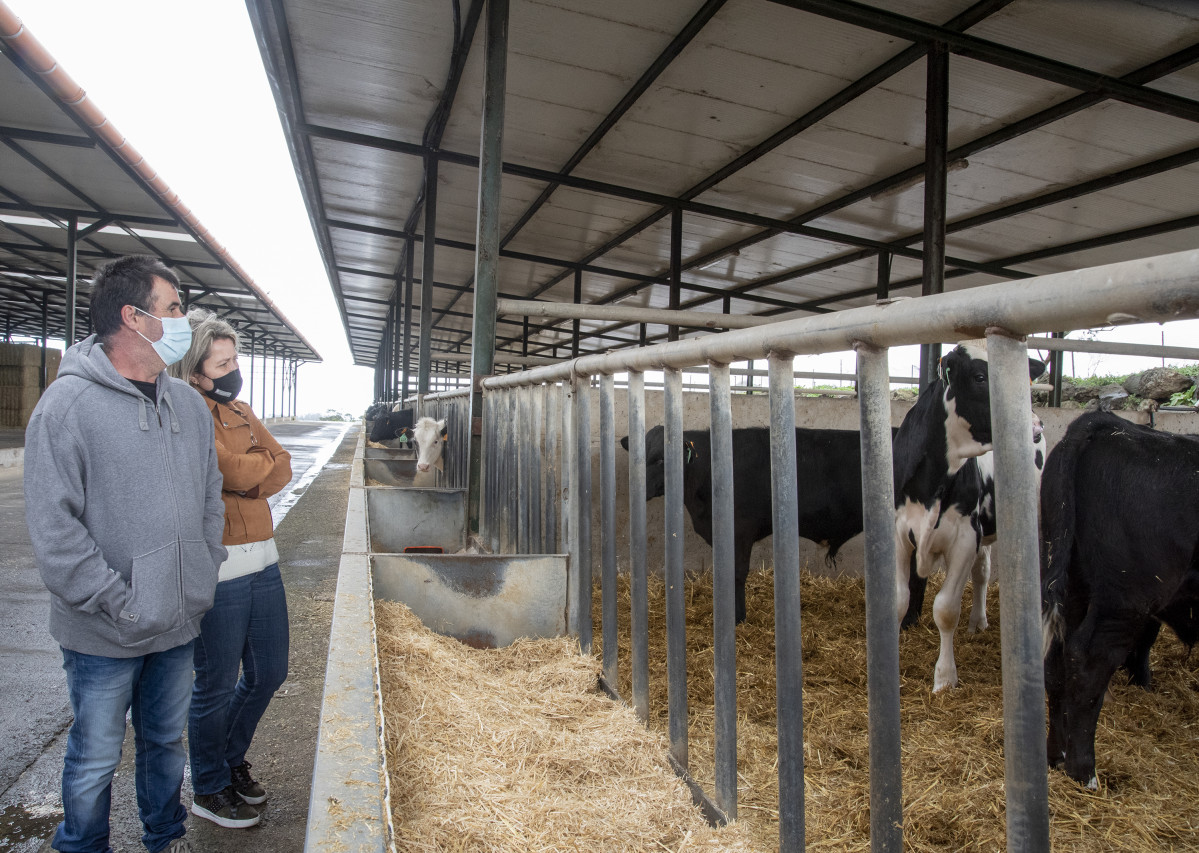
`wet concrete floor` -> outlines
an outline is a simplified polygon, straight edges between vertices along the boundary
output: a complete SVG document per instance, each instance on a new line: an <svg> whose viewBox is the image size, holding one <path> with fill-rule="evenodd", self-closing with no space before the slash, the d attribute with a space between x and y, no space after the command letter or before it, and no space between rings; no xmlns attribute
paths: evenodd
<svg viewBox="0 0 1199 853"><path fill-rule="evenodd" d="M303 850L327 650L357 425L298 421L269 424L273 435L292 453L293 481L271 501L276 520L276 537L287 594L291 634L289 676L266 712L247 758L269 794L259 825L247 830L227 830L193 816L188 819L188 834L197 850L212 853L284 853ZM0 851L38 852L62 818L60 782L67 730L71 719L60 650L46 629L50 600L35 567L24 519L23 466L0 467ZM116 853L143 852L134 786L132 729L130 725L113 787L111 845ZM191 802L190 779L185 777L183 799L186 808Z"/></svg>

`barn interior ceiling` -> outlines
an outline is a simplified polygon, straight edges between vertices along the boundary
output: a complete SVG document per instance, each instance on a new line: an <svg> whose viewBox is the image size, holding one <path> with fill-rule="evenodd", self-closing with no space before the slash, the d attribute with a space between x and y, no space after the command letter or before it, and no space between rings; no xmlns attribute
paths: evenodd
<svg viewBox="0 0 1199 853"><path fill-rule="evenodd" d="M179 275L187 304L216 310L236 324L257 352L295 361L321 361L319 354L158 176L152 174L131 143L114 149L110 125L92 102L63 98L61 85L73 83L27 31L0 31L0 177L0 331L9 336L66 339L69 302L74 301L74 340L90 334L87 282L104 262L129 253L158 256ZM67 285L74 260L76 289Z"/></svg>
<svg viewBox="0 0 1199 853"><path fill-rule="evenodd" d="M501 213L499 297L762 315L836 311L887 298L963 288L1195 248L1199 233L1199 4L1179 0L707 0L510 0ZM380 362L392 331L417 319L422 285L432 278L432 355L469 352L485 38L481 0L321 0L247 0L310 215L356 364ZM512 356L567 357L667 339L667 326L500 315L497 328L497 370ZM407 362L416 369L415 327Z"/></svg>

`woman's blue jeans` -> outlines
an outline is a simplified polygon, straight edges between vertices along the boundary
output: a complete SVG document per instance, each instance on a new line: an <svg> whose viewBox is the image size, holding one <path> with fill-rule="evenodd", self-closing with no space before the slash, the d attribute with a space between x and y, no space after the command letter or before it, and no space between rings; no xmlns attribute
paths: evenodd
<svg viewBox="0 0 1199 853"><path fill-rule="evenodd" d="M194 645L195 678L188 725L188 736L193 788L196 794L207 795L221 791L231 783L230 769L243 763L257 726L274 694L287 677L289 632L286 598L277 562L258 572L218 583L212 608L202 619L201 632Z"/></svg>
<svg viewBox="0 0 1199 853"><path fill-rule="evenodd" d="M130 658L109 658L63 649L64 666L74 720L69 731L62 780L64 819L57 828L51 845L57 850L72 853L109 853L109 823L112 776L120 761L126 726L126 713L131 709L135 735L135 778L139 813L144 829L142 840L148 850L157 852L185 833L186 812L179 799L186 757L182 742L192 685L193 643L188 643L169 650Z"/></svg>

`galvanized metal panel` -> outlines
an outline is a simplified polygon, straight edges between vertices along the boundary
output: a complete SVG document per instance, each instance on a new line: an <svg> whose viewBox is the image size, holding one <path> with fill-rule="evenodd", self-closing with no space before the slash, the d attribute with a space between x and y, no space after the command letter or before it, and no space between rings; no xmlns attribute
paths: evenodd
<svg viewBox="0 0 1199 853"><path fill-rule="evenodd" d="M375 554L370 558L375 599L404 602L428 628L478 648L498 648L524 637L556 637L566 633L566 605L567 555L497 555Z"/></svg>

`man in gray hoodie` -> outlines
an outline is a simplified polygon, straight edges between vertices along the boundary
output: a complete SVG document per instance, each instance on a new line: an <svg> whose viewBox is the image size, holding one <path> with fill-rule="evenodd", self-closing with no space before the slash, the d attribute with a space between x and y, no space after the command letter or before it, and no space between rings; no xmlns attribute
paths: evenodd
<svg viewBox="0 0 1199 853"><path fill-rule="evenodd" d="M125 256L102 267L93 281L90 304L94 334L65 351L56 381L46 389L26 429L24 480L27 522L41 576L51 595L50 632L62 648L74 721L69 732L62 781L64 817L52 840L54 850L108 853L111 780L120 758L129 709L136 732L136 786L145 847L150 851L188 852L180 793L186 757L182 742L192 688L193 646L203 614L210 608L225 549L221 544L224 512L211 416L202 398L184 382L170 378L164 368L187 352L191 332L177 293L179 280L160 260Z"/></svg>

